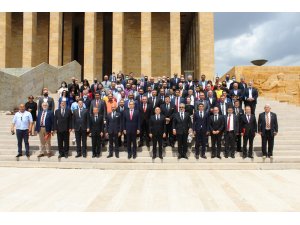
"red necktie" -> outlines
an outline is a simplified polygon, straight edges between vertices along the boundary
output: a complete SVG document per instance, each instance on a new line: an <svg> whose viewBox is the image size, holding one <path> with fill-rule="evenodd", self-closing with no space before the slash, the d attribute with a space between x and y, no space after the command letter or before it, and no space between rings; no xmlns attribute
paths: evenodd
<svg viewBox="0 0 300 225"><path fill-rule="evenodd" d="M44 121L45 111L43 111L40 124L42 126L44 126Z"/></svg>
<svg viewBox="0 0 300 225"><path fill-rule="evenodd" d="M230 131L230 120L231 116L230 114L228 118L230 118L228 120L227 127L227 131Z"/></svg>
<svg viewBox="0 0 300 225"><path fill-rule="evenodd" d="M131 109L130 111L130 120L132 120L133 115L133 111Z"/></svg>
<svg viewBox="0 0 300 225"><path fill-rule="evenodd" d="M146 104L144 104L144 112L146 112Z"/></svg>

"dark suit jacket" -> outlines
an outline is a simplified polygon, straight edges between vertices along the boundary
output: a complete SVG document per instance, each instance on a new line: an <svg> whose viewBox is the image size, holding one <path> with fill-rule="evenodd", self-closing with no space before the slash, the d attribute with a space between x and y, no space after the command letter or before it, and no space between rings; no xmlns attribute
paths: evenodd
<svg viewBox="0 0 300 225"><path fill-rule="evenodd" d="M162 114L167 118L173 119L172 118L173 115L176 111L175 106L174 104L170 102L169 105L170 103L169 108L169 110L167 110L166 105L166 103L165 103L160 106L161 110L161 114Z"/></svg>
<svg viewBox="0 0 300 225"><path fill-rule="evenodd" d="M135 133L138 131L136 130L140 130L140 117L139 112L138 110L134 110L132 118L132 120L130 120L130 110L126 110L123 115L123 130L126 130L126 134L130 134Z"/></svg>
<svg viewBox="0 0 300 225"><path fill-rule="evenodd" d="M241 90L239 89L237 89L237 93L235 95L234 90L233 88L231 91L230 89L229 95L231 99L234 99L234 96L238 96L237 97L236 99L240 101L242 101L243 94Z"/></svg>
<svg viewBox="0 0 300 225"><path fill-rule="evenodd" d="M103 100L99 100L98 106L99 112L99 114L103 116L102 118L104 118L106 115L107 110L106 109L106 104ZM90 112L89 112L92 116L93 112L93 108L96 107L96 99L95 99L91 101L90 108Z"/></svg>
<svg viewBox="0 0 300 225"><path fill-rule="evenodd" d="M195 111L194 115L193 116L193 130L197 132L205 132L209 131L208 124L209 114L204 111L202 113L202 117L203 115L202 119L199 114L199 111Z"/></svg>
<svg viewBox="0 0 300 225"><path fill-rule="evenodd" d="M141 101L141 104L139 106L140 118L141 122L142 122L146 121L148 124L151 115L153 111L153 107L152 107L151 103L147 103L146 111L145 113L143 107L144 105Z"/></svg>
<svg viewBox="0 0 300 225"><path fill-rule="evenodd" d="M148 101L152 106L153 110L152 112L154 113L154 109L157 107L161 107L160 106L162 103L160 98L157 97L159 96L154 96L156 97L152 97L149 98ZM154 100L154 98L155 98L155 101ZM155 105L154 103L154 102L155 102Z"/></svg>
<svg viewBox="0 0 300 225"><path fill-rule="evenodd" d="M240 121L241 126L240 127L240 132L245 134L247 136L252 135L254 136L257 131L257 123L255 115L253 113L250 117L250 121L248 122L246 113L245 114L241 116Z"/></svg>
<svg viewBox="0 0 300 225"><path fill-rule="evenodd" d="M89 119L90 121L90 116L88 110L86 109L82 109L81 113L81 117L79 117L79 108L75 110L74 109L72 120L72 128L76 130L74 131L79 131L81 127L82 130L86 130L90 128L90 124Z"/></svg>
<svg viewBox="0 0 300 225"><path fill-rule="evenodd" d="M161 114L159 120L156 120L156 115L152 115L150 119L149 126L149 133L150 133L155 136L156 135L163 135L163 133L166 133L166 129L165 116Z"/></svg>
<svg viewBox="0 0 300 225"><path fill-rule="evenodd" d="M116 111L113 119L112 117L112 113L109 113L106 118L107 132L110 134L116 134L122 130L122 117L121 113L117 112Z"/></svg>
<svg viewBox="0 0 300 225"><path fill-rule="evenodd" d="M231 114L233 115L233 127L235 135L237 135L240 131L239 126L240 124L239 119L235 114ZM228 115L224 116L225 121L224 119L225 131L225 135L227 132L227 123Z"/></svg>
<svg viewBox="0 0 300 225"><path fill-rule="evenodd" d="M271 112L270 111L270 116L271 118L270 122L271 134L274 135L274 132L278 133L278 126L277 115L275 113ZM259 114L258 125L258 132L261 132L263 136L264 135L265 135L266 120L265 116L265 112Z"/></svg>
<svg viewBox="0 0 300 225"><path fill-rule="evenodd" d="M54 100L53 98L48 96L48 101L47 99L48 106L48 110L52 111L53 113L54 111L55 105ZM42 107L42 103L45 101L43 101L44 97L42 96L43 97L39 97L38 104L38 111L43 111Z"/></svg>
<svg viewBox="0 0 300 225"><path fill-rule="evenodd" d="M210 132L219 130L222 133L223 132L225 127L225 123L224 116L220 115L218 115L218 120L216 121L214 121L214 115L211 115L208 121L209 121L209 124L208 124Z"/></svg>
<svg viewBox="0 0 300 225"><path fill-rule="evenodd" d="M95 118L94 115L90 115L90 121L89 119L90 126L90 130L91 134L97 136L95 135L99 135L99 134L104 131L104 125L103 116L100 114L98 114L98 117L96 121L95 122Z"/></svg>
<svg viewBox="0 0 300 225"><path fill-rule="evenodd" d="M47 111L47 112L45 120L45 125L44 123L46 131L46 132L50 132L53 131L53 127L54 115L52 111L48 110ZM42 114L43 111L39 111L38 114L37 118L36 123L35 131L40 132L41 127L40 126Z"/></svg>
<svg viewBox="0 0 300 225"><path fill-rule="evenodd" d="M257 89L253 88L252 89L252 96L254 99L254 101L251 101L255 104L257 104L258 93ZM245 102L249 102L247 100L249 97L249 88L246 88L244 92L244 98Z"/></svg>
<svg viewBox="0 0 300 225"><path fill-rule="evenodd" d="M174 129L176 130L176 134L188 134L188 131L191 127L192 129L192 123L191 118L189 113L185 112L184 114L184 118L183 121L180 117L180 113L178 112L174 114L172 122L173 126L173 130Z"/></svg>
<svg viewBox="0 0 300 225"><path fill-rule="evenodd" d="M174 97L171 101L172 105L173 104L176 111L177 113L178 111L176 107L176 99L177 97ZM179 99L179 104L184 103L185 103L185 98L181 97L178 97Z"/></svg>
<svg viewBox="0 0 300 225"><path fill-rule="evenodd" d="M58 132L62 132L69 131L69 129L72 129L72 113L70 109L66 108L65 111L64 116L62 116L61 111L61 109L57 109L55 112L54 118L54 122L53 127L54 125L54 130Z"/></svg>

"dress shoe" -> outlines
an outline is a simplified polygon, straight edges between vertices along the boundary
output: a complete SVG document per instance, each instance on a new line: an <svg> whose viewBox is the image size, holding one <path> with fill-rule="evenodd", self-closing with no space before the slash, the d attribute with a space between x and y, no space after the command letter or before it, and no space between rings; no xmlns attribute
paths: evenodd
<svg viewBox="0 0 300 225"><path fill-rule="evenodd" d="M101 154L97 154L96 157L99 158L100 158Z"/></svg>
<svg viewBox="0 0 300 225"><path fill-rule="evenodd" d="M142 147L143 145L143 143L139 143L138 147Z"/></svg>
<svg viewBox="0 0 300 225"><path fill-rule="evenodd" d="M228 155L225 155L225 158L228 158Z"/></svg>
<svg viewBox="0 0 300 225"><path fill-rule="evenodd" d="M136 159L137 156L135 155L133 155L133 159Z"/></svg>
<svg viewBox="0 0 300 225"><path fill-rule="evenodd" d="M39 157L44 157L44 154L40 154L36 157L41 158Z"/></svg>
<svg viewBox="0 0 300 225"><path fill-rule="evenodd" d="M251 156L249 156L247 157L253 159L255 157Z"/></svg>
<svg viewBox="0 0 300 225"><path fill-rule="evenodd" d="M235 155L231 155L231 158L235 158Z"/></svg>
<svg viewBox="0 0 300 225"><path fill-rule="evenodd" d="M179 155L178 158L179 159L183 158Z"/></svg>
<svg viewBox="0 0 300 225"><path fill-rule="evenodd" d="M95 158L96 156L96 154L94 154L93 153L92 158Z"/></svg>
<svg viewBox="0 0 300 225"><path fill-rule="evenodd" d="M112 156L114 155L110 154L106 157L109 158L114 157Z"/></svg>
<svg viewBox="0 0 300 225"><path fill-rule="evenodd" d="M132 155L128 155L128 159L131 159L132 157Z"/></svg>
<svg viewBox="0 0 300 225"><path fill-rule="evenodd" d="M83 155L84 158L88 157L86 156L88 155Z"/></svg>
<svg viewBox="0 0 300 225"><path fill-rule="evenodd" d="M219 154L219 156L216 157L220 159L222 158Z"/></svg>
<svg viewBox="0 0 300 225"><path fill-rule="evenodd" d="M160 159L163 159L163 156L159 156Z"/></svg>
<svg viewBox="0 0 300 225"><path fill-rule="evenodd" d="M157 156L152 156L152 159L155 159L156 157Z"/></svg>
<svg viewBox="0 0 300 225"><path fill-rule="evenodd" d="M115 156L117 158L119 158L119 153L116 153Z"/></svg>
<svg viewBox="0 0 300 225"><path fill-rule="evenodd" d="M61 155L60 153L58 156L59 159L63 157L62 153Z"/></svg>
<svg viewBox="0 0 300 225"><path fill-rule="evenodd" d="M196 155L195 158L198 159L199 159L199 155Z"/></svg>
<svg viewBox="0 0 300 225"><path fill-rule="evenodd" d="M239 149L238 151L237 149L237 152L241 152L243 151Z"/></svg>
<svg viewBox="0 0 300 225"><path fill-rule="evenodd" d="M48 153L47 157L48 155L48 159L49 158L53 156L53 153Z"/></svg>
<svg viewBox="0 0 300 225"><path fill-rule="evenodd" d="M26 153L26 157L28 157L29 159L30 155L29 153L28 153Z"/></svg>
<svg viewBox="0 0 300 225"><path fill-rule="evenodd" d="M22 156L23 155L19 153L16 157L18 158Z"/></svg>
<svg viewBox="0 0 300 225"><path fill-rule="evenodd" d="M184 156L183 157L183 158L188 159L187 155L186 155Z"/></svg>
<svg viewBox="0 0 300 225"><path fill-rule="evenodd" d="M173 144L170 145L173 149L175 145Z"/></svg>
<svg viewBox="0 0 300 225"><path fill-rule="evenodd" d="M163 144L164 149L166 146L167 148L167 144Z"/></svg>
<svg viewBox="0 0 300 225"><path fill-rule="evenodd" d="M82 156L81 154L78 154L74 157L77 158L78 158Z"/></svg>
<svg viewBox="0 0 300 225"><path fill-rule="evenodd" d="M212 154L211 158L215 158L217 156L213 155Z"/></svg>
<svg viewBox="0 0 300 225"><path fill-rule="evenodd" d="M207 159L206 155L202 155L201 158L206 159Z"/></svg>

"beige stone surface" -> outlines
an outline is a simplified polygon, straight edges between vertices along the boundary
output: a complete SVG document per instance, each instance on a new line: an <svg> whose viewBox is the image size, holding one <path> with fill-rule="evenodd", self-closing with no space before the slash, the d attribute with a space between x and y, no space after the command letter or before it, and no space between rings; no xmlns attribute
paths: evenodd
<svg viewBox="0 0 300 225"><path fill-rule="evenodd" d="M152 64L151 51L152 47L151 42L151 26L152 28L151 21L151 12L142 12L141 15L141 74L148 75L148 76L152 75Z"/></svg>
<svg viewBox="0 0 300 225"><path fill-rule="evenodd" d="M171 59L170 60L171 74L178 73L176 74L181 74L181 48L180 29L180 12L170 12L170 55Z"/></svg>
<svg viewBox="0 0 300 225"><path fill-rule="evenodd" d="M36 66L36 62L35 61L37 53L37 47L36 43L37 39L37 13L35 12L24 12L23 15L23 50L22 67L31 67Z"/></svg>
<svg viewBox="0 0 300 225"><path fill-rule="evenodd" d="M241 171L186 171L182 170L166 171L139 171L117 170L113 171L91 170L75 170L4 168L0 168L0 180L1 192L0 211L10 212L25 211L94 211L102 212L107 211L236 211L251 212L274 211L300 211L300 175L298 170L250 171L245 170Z"/></svg>
<svg viewBox="0 0 300 225"><path fill-rule="evenodd" d="M63 13L64 21L63 20L64 25L63 34L63 65L64 65L72 61L72 46L73 40L72 36L73 28L73 17L72 13L68 12L64 12L66 13Z"/></svg>
<svg viewBox="0 0 300 225"><path fill-rule="evenodd" d="M62 26L63 22L62 17L63 12L50 12L50 25L49 44L49 64L55 66L61 66L62 64Z"/></svg>
<svg viewBox="0 0 300 225"><path fill-rule="evenodd" d="M0 68L4 68L8 66L9 57L10 51L11 29L11 13L1 12L0 13L0 60Z"/></svg>
<svg viewBox="0 0 300 225"><path fill-rule="evenodd" d="M112 71L116 72L121 71L123 71L123 66L124 48L123 50L124 42L123 38L124 34L124 13L122 12L113 12L112 37Z"/></svg>

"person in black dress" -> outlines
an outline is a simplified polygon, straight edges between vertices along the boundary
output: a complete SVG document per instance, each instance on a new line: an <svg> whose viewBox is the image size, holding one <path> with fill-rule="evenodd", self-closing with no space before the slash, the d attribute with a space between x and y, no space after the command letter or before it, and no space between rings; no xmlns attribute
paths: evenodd
<svg viewBox="0 0 300 225"><path fill-rule="evenodd" d="M28 102L26 102L25 106L25 110L31 113L33 120L33 122L32 131L30 135L32 136L36 135L35 130L35 124L37 116L36 114L37 110L37 104L38 103L34 102L34 98L32 95L28 97Z"/></svg>

